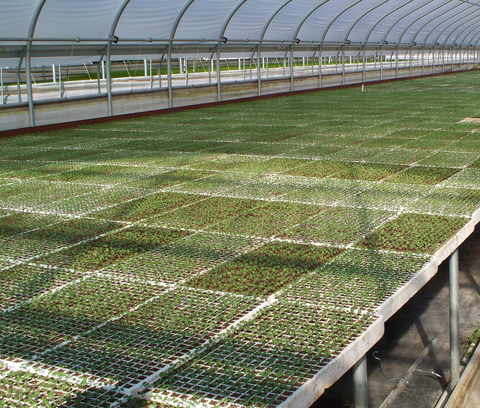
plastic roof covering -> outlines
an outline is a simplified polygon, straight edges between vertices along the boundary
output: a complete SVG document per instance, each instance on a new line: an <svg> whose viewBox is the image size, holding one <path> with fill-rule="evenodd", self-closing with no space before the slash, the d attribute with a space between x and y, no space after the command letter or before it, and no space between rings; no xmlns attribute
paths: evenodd
<svg viewBox="0 0 480 408"><path fill-rule="evenodd" d="M181 41L195 43L214 42L225 36L230 44L269 42L291 42L298 38L301 42L326 43L378 44L382 43L407 45L413 43L429 45L476 45L480 39L480 0L303 0L70 0L0 0L0 65L5 66L18 65L19 58L1 58L2 50L7 46L26 46L29 33L33 33L33 38L58 41L34 41L32 47L48 46L53 49L60 44L58 39L65 39L67 44L73 44L73 39L96 39L96 43L105 47L111 34L117 36L121 45L122 41L137 41L140 49L143 40L151 38L156 42L174 40L175 44ZM69 63L98 60L101 55L75 56L73 50L70 56L65 55L59 60ZM33 58L33 65L49 64L52 60L47 47L42 47L43 56ZM145 51L129 55L144 58Z"/></svg>

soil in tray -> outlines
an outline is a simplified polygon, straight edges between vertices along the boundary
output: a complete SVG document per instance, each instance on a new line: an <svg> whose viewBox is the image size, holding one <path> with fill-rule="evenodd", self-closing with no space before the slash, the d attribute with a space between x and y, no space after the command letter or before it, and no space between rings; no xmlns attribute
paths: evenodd
<svg viewBox="0 0 480 408"><path fill-rule="evenodd" d="M40 260L41 263L61 265L81 270L88 269L92 269L96 270L120 261L155 249L189 235L189 233L185 231L160 228L142 227L135 226L131 228L120 231L97 240L88 242L58 253L50 255Z"/></svg>
<svg viewBox="0 0 480 408"><path fill-rule="evenodd" d="M392 177L389 178L385 181L397 183L422 184L435 185L459 172L461 169L445 168L428 167L418 166L408 168L408 169L402 172L398 173Z"/></svg>
<svg viewBox="0 0 480 408"><path fill-rule="evenodd" d="M339 162L327 162L317 161L309 165L303 166L284 173L289 175L323 178L329 176L342 179L353 179L374 181L383 179L396 173L405 168L405 166L398 165L378 164L351 163Z"/></svg>
<svg viewBox="0 0 480 408"><path fill-rule="evenodd" d="M206 289L245 294L258 297L270 295L308 272L317 268L341 252L343 250L336 248L322 247L285 243L272 243L241 257L234 261L221 266L205 274L198 276L189 282L190 286Z"/></svg>
<svg viewBox="0 0 480 408"><path fill-rule="evenodd" d="M160 189L187 182L192 181L215 174L213 171L203 171L179 169L177 170L171 171L133 181L125 185L140 188L145 188Z"/></svg>
<svg viewBox="0 0 480 408"><path fill-rule="evenodd" d="M467 218L461 218L420 214L401 214L398 218L384 225L372 234L368 236L359 243L360 246L376 249L382 249L402 251L408 251L422 253L434 253L437 248L444 244L469 221Z"/></svg>
<svg viewBox="0 0 480 408"><path fill-rule="evenodd" d="M98 218L113 220L132 221L136 221L144 219L170 211L203 199L206 197L191 194L171 193L160 193L123 203L99 212L91 214Z"/></svg>
<svg viewBox="0 0 480 408"><path fill-rule="evenodd" d="M284 231L288 228L292 227L322 211L323 207L312 205L306 205L293 203L271 202L261 207L258 207L252 210L211 227L212 230L237 234L242 233L247 235L269 237L276 235Z"/></svg>

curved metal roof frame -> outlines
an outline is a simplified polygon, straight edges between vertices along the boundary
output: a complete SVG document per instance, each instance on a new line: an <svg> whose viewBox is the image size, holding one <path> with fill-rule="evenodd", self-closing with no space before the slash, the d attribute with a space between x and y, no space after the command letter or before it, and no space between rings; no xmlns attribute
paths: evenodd
<svg viewBox="0 0 480 408"><path fill-rule="evenodd" d="M461 4L463 3L459 3L446 10L439 15L429 20L422 25L413 36L413 42L416 42L418 35L423 32L426 26L427 26L436 20L436 19L440 18L446 14L450 13L453 10L463 5ZM446 19L439 23L439 25L440 25L446 21L450 20L454 16L450 16L446 18ZM428 37L432 32L438 25L432 29L429 34L425 39L425 44L428 39ZM474 6L470 6L467 10L472 7Z"/></svg>
<svg viewBox="0 0 480 408"><path fill-rule="evenodd" d="M453 30L451 30L450 34L446 37L446 41L448 41L459 28L463 26L463 23L458 23ZM455 45L458 37L458 34L454 39L453 37L451 43ZM478 12L478 11L474 13L475 15L475 19Z"/></svg>
<svg viewBox="0 0 480 408"><path fill-rule="evenodd" d="M397 42L401 43L402 40L405 35L410 28L417 22L431 14L436 12L437 10L438 12L438 7L428 11L420 16L413 20L402 33L399 38L399 41ZM440 7L442 7L446 5L451 2L448 0L447 1L443 3ZM410 41L413 43L414 43L414 41Z"/></svg>
<svg viewBox="0 0 480 408"><path fill-rule="evenodd" d="M402 8L415 1L416 0L411 0L403 4L391 11L385 15L380 19L373 25L365 38L364 43L367 43L371 35L377 26L386 18Z"/></svg>
<svg viewBox="0 0 480 408"><path fill-rule="evenodd" d="M357 5L363 1L364 0L358 0L353 4L347 7L333 19L331 21L323 33L320 41L323 42L325 41L326 36L328 33L328 32L334 23L344 14L348 11L353 8Z"/></svg>
<svg viewBox="0 0 480 408"><path fill-rule="evenodd" d="M480 10L475 11L477 12L471 14L470 17L470 21L472 17L473 18L474 18L473 22L470 24L464 27L462 31L452 40L452 43L456 43L458 38L462 33L471 28L472 25L477 25L478 21ZM447 39L456 31L461 27L463 27L462 23L459 24L455 26L455 27L447 38ZM459 21L457 19L456 23ZM474 15L475 17L472 16Z"/></svg>
<svg viewBox="0 0 480 408"><path fill-rule="evenodd" d="M287 42L325 44L328 36L330 44L350 44L373 45L386 42L401 45L407 35L409 39L404 46L420 41L425 45L431 46L474 43L477 39L476 28L478 11L470 12L476 7L480 10L480 1L452 0L410 0L403 3L385 7L385 15L380 16L379 8L387 4L390 0L349 0L327 7L327 3L333 4L334 0L312 0L307 12L302 11L292 17L292 38L278 38L282 24L290 17L289 12L302 4L296 0L271 0L263 2L256 0L231 0L228 4L218 0L185 0L170 9L168 16L161 16L173 22L168 28L170 35L164 31L167 38L152 38L149 31L142 32L142 26L132 26L130 15L124 11L131 8L137 13L137 22L148 12L149 3L157 10L168 4L166 0L122 0L109 2L109 12L116 10L105 24L110 29L106 38L80 38L74 30L69 38L56 38L55 26L45 28L46 20L42 20L42 33L52 33L51 37L45 38L36 37L36 29L43 13L52 13L52 7L45 9L51 0L40 0L24 3L24 14L29 16L21 21L29 21L26 38L12 37L0 37L0 47L1 59L16 58L28 61L27 55L34 49L33 57L64 56L68 61L67 48L56 50L58 44L78 44L78 56L87 56L90 48L93 53L88 60L97 60L106 53L100 49L111 50L116 55L121 55L119 41L125 50L144 47L143 54L152 53L156 46L147 43L161 44L185 43L194 44L205 43L202 47L211 49L216 43L227 42L225 35L238 13L248 4L264 13L256 23L258 38L249 38L247 25L244 40L235 40L230 44L250 43L249 48L255 44ZM195 13L215 12L217 3L225 5L216 15L216 24L210 31L211 39L196 38ZM139 32L138 38L119 38L115 35L121 21L129 27L126 33ZM381 23L384 34L380 42L371 43L370 38ZM7 13L1 13L0 22L4 21L6 27L12 27ZM183 26L182 33L178 36L178 29L188 11L190 16ZM241 23L245 21L245 16L234 22L237 34ZM304 32L309 35L308 41L296 40ZM267 33L275 20L275 29L266 41ZM407 5L416 7L401 14ZM391 22L386 18L394 15L396 20ZM349 38L354 31L361 34ZM68 20L68 14L64 9L64 17ZM55 0L58 5L64 0ZM3 33L9 33L5 27ZM186 39L186 33L192 34ZM53 21L51 16L47 22Z"/></svg>
<svg viewBox="0 0 480 408"><path fill-rule="evenodd" d="M432 36L435 31L443 24L449 21L452 17L447 17L447 18L443 20L437 24L432 28L428 34L425 39L425 42L428 42L429 37ZM456 20L455 19L455 23L461 20L461 19L469 16L468 12L470 8L475 7L472 4L471 6L466 8L466 9L455 15L453 17L458 17L458 14L467 13L467 16L463 16ZM435 42L434 40L435 45L442 34L444 32L450 27L452 23L448 23L440 32L441 33L437 35ZM420 30L417 34L418 35L420 34Z"/></svg>
<svg viewBox="0 0 480 408"><path fill-rule="evenodd" d="M480 27L480 16L479 16L474 23L471 24L470 27L469 27L464 30L468 30L471 26L474 26L474 28L468 31L468 32L462 42L462 46L464 44L466 39L470 36L472 32L475 32L471 40L470 40L466 42L471 44L469 45L473 45L474 41L473 40L477 34L476 30Z"/></svg>
<svg viewBox="0 0 480 408"><path fill-rule="evenodd" d="M366 12L361 15L351 26L346 33L344 38L344 42L347 42L350 35L355 26L366 16L372 12L376 9L389 2L389 0L386 0L381 3L370 9Z"/></svg>

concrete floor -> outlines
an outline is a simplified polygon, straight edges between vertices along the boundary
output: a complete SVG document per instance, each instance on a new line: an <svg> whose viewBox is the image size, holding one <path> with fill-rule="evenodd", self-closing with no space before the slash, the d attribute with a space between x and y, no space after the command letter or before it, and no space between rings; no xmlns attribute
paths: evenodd
<svg viewBox="0 0 480 408"><path fill-rule="evenodd" d="M430 408L434 406L441 395L450 376L449 291L448 259L439 268L437 275L395 315L386 322L385 335L367 355L369 399L369 407L380 407L389 394L397 386L397 381L389 381L381 374L379 361L375 360L371 353L376 350L379 352L378 356L382 359L384 372L390 378L402 378L432 340L436 338L436 344L418 366L419 371L415 371L406 387L388 407L393 408L401 407ZM480 226L459 249L460 265L459 277L460 283L460 332L462 340L480 326ZM351 371L328 390L311 408L320 408L353 407L353 388ZM477 375L476 389L472 394L466 408L480 407L480 375ZM442 376L438 379L427 374L432 371Z"/></svg>

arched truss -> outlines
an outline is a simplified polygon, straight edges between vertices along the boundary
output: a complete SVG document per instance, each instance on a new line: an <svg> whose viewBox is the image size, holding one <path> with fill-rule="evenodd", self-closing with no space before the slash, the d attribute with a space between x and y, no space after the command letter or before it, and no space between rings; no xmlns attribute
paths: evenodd
<svg viewBox="0 0 480 408"><path fill-rule="evenodd" d="M109 97L109 113L112 115L110 65L112 60L157 58L166 54L168 65L175 56L216 56L218 65L220 55L280 56L294 55L313 56L328 52L332 54L373 54L404 51L412 53L412 47L421 46L423 52L435 54L440 49L456 49L458 53L477 47L480 40L480 0L408 0L404 2L385 0L178 0L79 0L15 0L0 0L0 67L16 68L17 73L25 66L31 124L34 123L30 74L32 65L71 64L102 61L107 63L107 93ZM221 98L220 73L217 68L217 81ZM293 68L291 73L293 90Z"/></svg>
<svg viewBox="0 0 480 408"><path fill-rule="evenodd" d="M371 45L385 43L407 46L412 43L421 43L425 46L450 46L457 43L470 45L477 42L476 22L480 11L480 0L410 0L401 4L387 0L312 0L308 1L296 0L185 0L174 2L159 0L107 0L110 15L103 19L104 35L97 38L88 38L90 24L98 26L95 7L91 8L92 21L85 15L81 30L75 30L79 24L73 24L71 32L66 35L65 28L73 14L69 14L66 9L60 14L41 20L44 16L54 12L52 7L47 7L50 3L61 4L63 0L21 0L14 18L8 15L12 7L2 7L0 18L0 63L3 67L6 60L13 66L11 58L16 58L17 64L27 56L34 58L47 57L64 58L66 62L74 57L95 61L110 50L112 58L116 56L137 55L140 44L144 54L157 53L159 49L171 43L174 51L177 44L182 43L182 47L188 54L188 45L196 45L198 49L210 50L220 41L226 43L230 31L240 34L244 28L244 35L228 39L229 47L233 48L235 44L254 49L257 44L297 42L299 51L303 42L326 45L336 43ZM251 38L252 27L237 17L246 7L258 12L258 16L263 16L263 23L257 23L256 38ZM197 39L198 27L192 22L207 18L212 15L211 29L203 29L202 33L209 34ZM279 23L291 16L289 27L280 35ZM165 26L165 21L171 21L167 31L159 33L154 27ZM309 6L308 10L301 15L291 11ZM143 16L151 20L149 24L137 24ZM54 21L61 22L63 29L58 30ZM153 15L160 19L156 25ZM268 47L262 47L263 52L268 52ZM384 34L380 41L380 31ZM6 4L9 0L0 0Z"/></svg>

